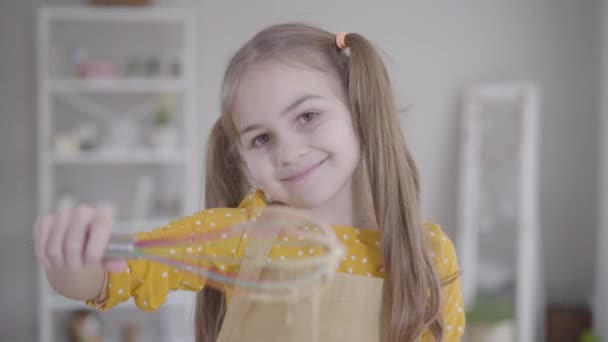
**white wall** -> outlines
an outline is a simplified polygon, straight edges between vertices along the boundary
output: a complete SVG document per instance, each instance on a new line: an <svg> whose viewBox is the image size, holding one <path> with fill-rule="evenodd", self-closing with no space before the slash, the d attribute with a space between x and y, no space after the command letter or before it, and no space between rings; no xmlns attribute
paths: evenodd
<svg viewBox="0 0 608 342"><path fill-rule="evenodd" d="M598 210L598 214L599 221L597 235L595 269L597 273L595 277L594 290L594 329L597 335L604 340L608 340L608 269L606 266L608 263L608 21L608 4L604 0L603 13L602 43L603 47L602 56L602 104L600 121L597 128L600 132L600 183L598 187L600 190Z"/></svg>
<svg viewBox="0 0 608 342"><path fill-rule="evenodd" d="M217 117L219 84L228 57L246 39L265 25L291 20L305 21L321 25L330 30L357 31L372 39L390 56L389 62L400 103L404 108L412 103L413 108L404 121L423 176L423 200L426 216L442 224L448 233L455 233L459 97L461 87L473 81L487 81L507 79L536 79L543 88L541 168L541 197L546 281L550 302L566 304L585 303L591 290L594 249L593 240L597 223L597 154L599 98L600 38L600 0L579 2L563 0L474 1L444 2L442 6L426 1L384 1L374 2L358 0L310 1L235 0L215 1L163 0L164 4L189 4L198 15L200 36L199 73L201 120L201 139L205 139L211 120ZM0 192L1 241L0 255L1 289L14 289L0 292L0 331L7 332L11 341L32 341L35 335L35 278L29 228L33 222L36 202L35 183L35 147L34 10L40 4L81 3L76 0L3 0L0 4L0 111L2 120L0 126Z"/></svg>
<svg viewBox="0 0 608 342"><path fill-rule="evenodd" d="M0 10L0 78L0 195L0 231L0 289L0 330L8 341L34 341L37 329L36 303L37 292L36 277L31 242L31 231L29 227L33 224L32 214L35 210L36 199L35 188L36 173L35 164L35 100L33 39L33 16L15 1L10 2L0 1Z"/></svg>

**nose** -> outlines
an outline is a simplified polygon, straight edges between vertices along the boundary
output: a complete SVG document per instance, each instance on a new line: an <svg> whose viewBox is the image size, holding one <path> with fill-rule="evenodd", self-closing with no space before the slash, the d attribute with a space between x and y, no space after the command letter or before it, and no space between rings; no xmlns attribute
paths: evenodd
<svg viewBox="0 0 608 342"><path fill-rule="evenodd" d="M276 147L276 164L279 166L286 166L292 164L296 160L301 157L306 155L309 151L309 147L304 142L300 141L294 136L286 137L280 140Z"/></svg>

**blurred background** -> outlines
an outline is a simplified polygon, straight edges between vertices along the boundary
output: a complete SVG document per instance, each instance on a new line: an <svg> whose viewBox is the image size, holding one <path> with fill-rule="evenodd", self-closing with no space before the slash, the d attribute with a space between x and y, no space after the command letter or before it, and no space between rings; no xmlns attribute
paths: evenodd
<svg viewBox="0 0 608 342"><path fill-rule="evenodd" d="M400 108L408 109L403 115L404 127L422 175L424 216L440 224L458 246L466 246L472 234L462 227L463 176L469 169L463 161L463 105L470 85L526 81L539 91L537 141L525 147L536 151L537 217L531 226L539 240L522 248L519 230L512 229L510 241L496 234L493 243L508 241L505 263L511 268L501 286L509 295L506 302L478 301L467 308L469 341L516 341L518 304L521 255L535 255L533 276L524 277L538 289L534 294L535 330L530 341L608 341L608 138L608 115L605 89L608 40L604 24L608 9L601 0L469 1L433 3L426 1L261 1L133 0L133 6L104 6L83 0L1 0L0 5L0 267L0 330L3 341L67 341L87 328L99 327L103 341L191 341L192 305L189 295L173 295L165 309L147 315L128 304L111 316L86 310L82 305L56 297L38 272L33 253L31 228L38 214L84 201L101 205L114 213L119 231L147 229L200 207L203 145L219 110L219 87L224 67L235 50L263 26L289 21L313 23L333 32L346 31L364 34L384 51ZM472 259L486 260L483 245ZM516 212L510 219L516 227L520 217Z"/></svg>

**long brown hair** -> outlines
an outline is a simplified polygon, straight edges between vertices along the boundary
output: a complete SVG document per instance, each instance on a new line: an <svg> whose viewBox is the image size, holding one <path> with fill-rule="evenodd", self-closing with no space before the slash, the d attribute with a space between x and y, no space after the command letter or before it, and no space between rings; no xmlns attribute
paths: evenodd
<svg viewBox="0 0 608 342"><path fill-rule="evenodd" d="M438 342L443 338L443 324L441 314L441 283L427 250L420 208L420 188L418 171L401 130L391 84L382 59L369 41L361 35L352 32L345 37L346 50L339 50L335 43L335 34L305 24L283 24L269 27L259 32L234 55L225 72L222 90L222 115L213 127L208 145L205 198L207 207L236 206L249 189L243 162L239 155L231 113L240 78L245 70L255 63L272 60L293 61L334 74L342 84L362 151L362 158L360 167L364 169L376 219L381 233L381 247L388 276L387 281L390 303L390 319L387 336L390 342L411 341L419 337L427 328ZM225 314L226 304L224 294L207 287L197 295L196 320L196 342L215 342Z"/></svg>

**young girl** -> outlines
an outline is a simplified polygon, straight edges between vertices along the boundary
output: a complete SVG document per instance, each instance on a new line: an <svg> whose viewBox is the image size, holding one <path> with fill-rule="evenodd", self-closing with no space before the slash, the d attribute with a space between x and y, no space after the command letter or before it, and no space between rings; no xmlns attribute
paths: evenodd
<svg viewBox="0 0 608 342"><path fill-rule="evenodd" d="M205 198L207 209L150 232L137 234L139 238L158 237L185 229L207 232L254 218L267 206L287 206L298 209L330 224L347 252L339 266L329 303L321 311L321 341L458 341L464 330L465 321L457 261L453 245L437 225L424 222L421 216L419 174L400 127L391 85L381 58L367 39L356 33L335 35L314 27L298 24L286 24L265 28L244 45L231 60L226 71L222 89L222 115L213 127L208 146ZM143 260L103 264L103 253L109 240L111 223L99 210L84 206L42 217L34 227L37 257L44 266L50 284L64 296L82 300L101 309L108 309L132 297L141 310L154 310L163 304L169 291L179 289L199 291L196 307L196 337L198 342L285 340L270 329L258 329L278 324L269 310L236 322L223 292L207 287L203 279L167 266ZM233 256L242 252L226 246L188 252ZM241 336L234 336L229 333L235 325L240 325Z"/></svg>

